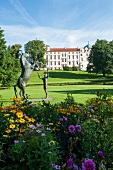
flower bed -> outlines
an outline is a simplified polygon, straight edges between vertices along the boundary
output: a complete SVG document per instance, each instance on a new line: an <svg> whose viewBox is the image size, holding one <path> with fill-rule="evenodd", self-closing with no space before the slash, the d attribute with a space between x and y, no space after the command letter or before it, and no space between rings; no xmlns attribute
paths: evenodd
<svg viewBox="0 0 113 170"><path fill-rule="evenodd" d="M44 101L35 105L30 102L21 102L21 98L13 99L14 103L8 106L1 106L0 111L0 136L1 140L0 147L1 148L0 155L0 164L2 169L7 170L19 170L17 169L26 170L40 170L44 169L46 170L59 169L64 170L68 169L77 170L113 170L113 98L109 94L97 92L97 96L94 98L87 101L85 105L80 105L76 103L71 95L67 95L67 98L63 102L54 104L54 105L49 102Z"/></svg>

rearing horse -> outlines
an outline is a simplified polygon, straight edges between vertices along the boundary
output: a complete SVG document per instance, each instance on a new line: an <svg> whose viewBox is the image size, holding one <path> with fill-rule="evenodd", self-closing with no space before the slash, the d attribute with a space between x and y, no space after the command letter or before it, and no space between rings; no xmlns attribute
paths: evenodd
<svg viewBox="0 0 113 170"><path fill-rule="evenodd" d="M32 74L32 72L35 66L39 67L38 66L37 64L30 64L24 56L22 53L20 56L20 62L22 70L21 74L17 81L16 85L14 85L14 90L16 98L18 97L18 95L17 91L16 86L20 89L20 96L23 96L25 100L25 91L26 85Z"/></svg>

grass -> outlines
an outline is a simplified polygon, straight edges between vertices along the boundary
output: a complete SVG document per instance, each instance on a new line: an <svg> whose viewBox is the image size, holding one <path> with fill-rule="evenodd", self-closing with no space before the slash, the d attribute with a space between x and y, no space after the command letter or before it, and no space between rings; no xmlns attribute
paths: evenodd
<svg viewBox="0 0 113 170"><path fill-rule="evenodd" d="M112 86L110 85L67 85L63 86L48 86L48 93L49 97L55 99L50 101L50 102L54 104L55 103L59 102L64 101L64 100L67 96L68 92L70 95L71 93L75 100L75 102L85 104L86 100L96 96L96 92L99 91L106 91L110 94L113 95L113 93ZM36 98L44 98L45 96L45 94L42 85L38 85L36 86L30 86L26 87L26 94L29 94L29 99ZM2 98L1 100L7 104L7 102L12 101L9 99L14 97L14 93L13 88L9 88L11 89L7 89L1 90L1 94Z"/></svg>
<svg viewBox="0 0 113 170"><path fill-rule="evenodd" d="M95 96L97 91L105 89L107 91L113 96L112 87L111 85L103 85L104 82L111 83L112 83L113 79L113 75L110 75L106 77L102 77L102 76L100 73L99 75L93 74L88 74L87 72L81 71L67 71L55 70L53 71L49 71L48 86L48 94L50 98L54 98L55 99L50 102L53 103L54 103L62 101L66 98L68 93L73 95L74 98L77 103L82 103L84 104L87 99ZM26 89L26 94L30 95L29 96L29 98L43 98L46 96L45 95L42 84L42 80L38 78L37 71L34 71L33 71L32 75L29 81L28 82ZM0 90L0 95L2 96L1 101L6 103L10 101L11 100L9 99L14 97L14 92L13 88L9 88L11 89L4 89ZM43 78L44 71L38 71ZM73 84L78 84L80 83L83 85L75 85ZM91 83L90 85L86 85L87 83ZM99 85L98 83L99 81Z"/></svg>

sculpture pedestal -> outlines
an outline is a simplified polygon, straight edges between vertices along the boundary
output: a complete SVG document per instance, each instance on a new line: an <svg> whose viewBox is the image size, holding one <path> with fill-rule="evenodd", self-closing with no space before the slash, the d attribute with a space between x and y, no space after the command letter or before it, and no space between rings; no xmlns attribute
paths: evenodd
<svg viewBox="0 0 113 170"><path fill-rule="evenodd" d="M33 102L44 101L55 100L52 98L35 98L33 99L29 99L29 101Z"/></svg>

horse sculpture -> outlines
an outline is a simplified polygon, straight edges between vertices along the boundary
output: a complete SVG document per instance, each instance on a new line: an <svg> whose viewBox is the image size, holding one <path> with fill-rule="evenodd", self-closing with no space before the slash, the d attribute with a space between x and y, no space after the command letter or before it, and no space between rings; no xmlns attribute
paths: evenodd
<svg viewBox="0 0 113 170"><path fill-rule="evenodd" d="M25 91L26 85L32 74L33 69L36 67L40 68L38 66L38 64L34 63L36 64L33 64L29 63L23 53L21 54L20 55L20 62L22 70L21 74L17 81L16 85L14 85L14 90L16 98L18 97L18 95L17 91L16 86L20 89L20 96L22 96L25 100Z"/></svg>

